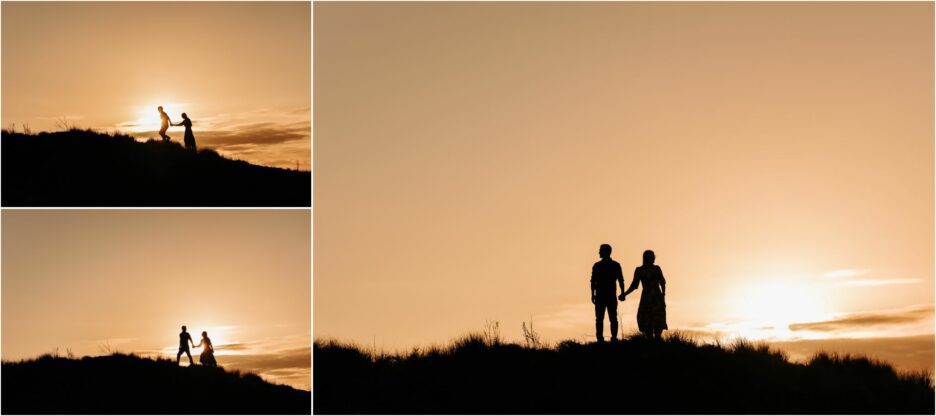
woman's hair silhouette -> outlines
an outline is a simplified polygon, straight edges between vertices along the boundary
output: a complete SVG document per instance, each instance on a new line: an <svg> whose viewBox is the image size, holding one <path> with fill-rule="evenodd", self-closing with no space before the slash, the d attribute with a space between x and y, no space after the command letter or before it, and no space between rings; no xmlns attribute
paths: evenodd
<svg viewBox="0 0 936 416"><path fill-rule="evenodd" d="M655 259L655 253L651 250L645 250L643 254L643 265L651 265L654 263Z"/></svg>

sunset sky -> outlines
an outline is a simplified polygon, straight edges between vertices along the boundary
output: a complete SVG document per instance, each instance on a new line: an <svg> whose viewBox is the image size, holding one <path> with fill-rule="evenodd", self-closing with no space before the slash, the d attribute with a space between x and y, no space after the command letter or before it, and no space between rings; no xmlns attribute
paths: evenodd
<svg viewBox="0 0 936 416"><path fill-rule="evenodd" d="M215 345L218 362L224 367L252 371L273 382L310 389L310 213L304 210L6 210L2 211L2 360L17 360L55 351L64 356L69 348L76 356L103 354L109 349L175 359L181 325L186 324L196 343L205 330ZM195 360L202 349L193 349Z"/></svg>
<svg viewBox="0 0 936 416"><path fill-rule="evenodd" d="M64 117L78 127L108 131L121 130L141 139L158 137L159 119L156 107L162 104L174 123L182 120L180 114L185 111L191 119L199 148L212 148L222 154L259 164L294 168L298 160L301 169L310 170L311 5L305 2L3 2L2 11L2 127L27 125L34 131L58 131L57 120ZM183 128L171 127L168 134L181 143Z"/></svg>
<svg viewBox="0 0 936 416"><path fill-rule="evenodd" d="M644 249L653 249L667 279L668 326L701 336L745 337L770 341L799 357L819 348L876 355L904 369L933 368L934 240L934 36L932 3L791 3L585 3L318 3L314 5L314 335L393 350L442 343L497 320L506 339L520 340L522 321L534 321L535 329L550 341L594 339L593 312L588 296L589 274L601 243L610 243L629 283ZM624 332L635 332L636 294L619 306Z"/></svg>

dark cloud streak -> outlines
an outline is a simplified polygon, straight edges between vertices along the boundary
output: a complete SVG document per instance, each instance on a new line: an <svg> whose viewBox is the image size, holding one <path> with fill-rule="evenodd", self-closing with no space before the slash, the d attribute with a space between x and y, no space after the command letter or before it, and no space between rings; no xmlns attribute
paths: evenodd
<svg viewBox="0 0 936 416"><path fill-rule="evenodd" d="M236 351L247 350L258 343L233 343L231 344L223 344L215 346L215 350L222 351Z"/></svg>
<svg viewBox="0 0 936 416"><path fill-rule="evenodd" d="M879 326L885 325L908 324L921 321L932 315L934 310L932 305L909 309L904 311L873 312L848 315L838 319L817 322L799 323L790 324L788 328L792 331L809 331L830 332Z"/></svg>
<svg viewBox="0 0 936 416"><path fill-rule="evenodd" d="M226 355L223 356L225 364L244 369L260 371L265 371L284 368L305 368L310 367L311 359L311 347L300 348L265 354L248 354Z"/></svg>
<svg viewBox="0 0 936 416"><path fill-rule="evenodd" d="M212 130L200 132L196 132L196 140L210 146L225 149L231 146L243 146L247 145L262 146L301 140L308 140L310 136L310 124L305 122L282 125L270 123L257 123L239 126L233 129L225 130Z"/></svg>

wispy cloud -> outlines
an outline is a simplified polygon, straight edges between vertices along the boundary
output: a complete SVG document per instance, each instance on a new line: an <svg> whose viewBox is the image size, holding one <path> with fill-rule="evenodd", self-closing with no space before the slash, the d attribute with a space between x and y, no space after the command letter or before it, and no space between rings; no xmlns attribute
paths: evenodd
<svg viewBox="0 0 936 416"><path fill-rule="evenodd" d="M823 277L832 279L853 277L863 275L870 273L870 270L858 269L841 269L828 272L823 274Z"/></svg>
<svg viewBox="0 0 936 416"><path fill-rule="evenodd" d="M311 122L311 116L310 107L304 105L303 107L285 108L263 108L246 111L230 113L222 113L211 115L205 115L198 117L198 123L208 130L220 130L236 128L259 122L266 122L280 124L288 124L301 121Z"/></svg>
<svg viewBox="0 0 936 416"><path fill-rule="evenodd" d="M866 312L845 315L835 319L816 322L796 323L788 325L791 331L803 331L834 332L864 330L875 327L918 323L927 319L932 319L934 312L934 305L920 305L902 309L894 310Z"/></svg>
<svg viewBox="0 0 936 416"><path fill-rule="evenodd" d="M873 286L896 285L901 285L914 284L922 282L922 279L916 278L893 278L889 279L863 279L842 281L837 283L838 286Z"/></svg>
<svg viewBox="0 0 936 416"><path fill-rule="evenodd" d="M835 286L871 286L902 285L921 283L923 279L915 278L884 278L876 277L856 279L856 277L869 275L872 271L865 269L841 269L824 273L823 277L827 279L836 279Z"/></svg>

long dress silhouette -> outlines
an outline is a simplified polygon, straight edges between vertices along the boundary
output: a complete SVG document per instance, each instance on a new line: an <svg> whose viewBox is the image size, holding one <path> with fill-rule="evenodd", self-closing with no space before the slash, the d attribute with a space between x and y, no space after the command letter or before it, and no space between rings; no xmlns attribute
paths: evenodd
<svg viewBox="0 0 936 416"><path fill-rule="evenodd" d="M197 151L195 141L194 135L192 129L192 121L188 117L186 113L182 113L181 115L184 120L177 124L172 124L175 126L185 126L184 137L184 145L186 149L190 149L194 152Z"/></svg>
<svg viewBox="0 0 936 416"><path fill-rule="evenodd" d="M199 343L194 347L199 347L204 346L203 350L199 357L200 364L204 366L217 366L217 362L214 356L213 351L213 346L211 341L208 337L206 331L202 331L202 338Z"/></svg>
<svg viewBox="0 0 936 416"><path fill-rule="evenodd" d="M652 251L648 250L644 253L644 264L636 268L634 272L634 280L624 295L628 294L637 289L638 285L643 285L637 315L638 329L646 335L656 338L660 338L663 330L669 329L666 320L665 290L666 282L660 267L654 264L655 256Z"/></svg>

